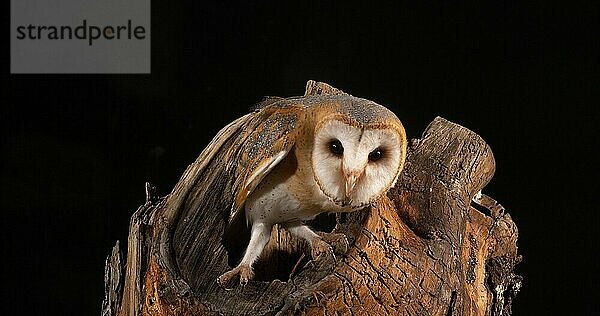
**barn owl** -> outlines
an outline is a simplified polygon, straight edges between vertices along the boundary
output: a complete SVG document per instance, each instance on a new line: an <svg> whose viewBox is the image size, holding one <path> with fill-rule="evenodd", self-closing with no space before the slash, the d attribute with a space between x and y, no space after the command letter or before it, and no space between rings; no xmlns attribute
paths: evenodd
<svg viewBox="0 0 600 316"><path fill-rule="evenodd" d="M227 155L226 168L233 177L231 188L234 192L229 218L229 223L244 218L251 231L249 243L241 261L236 267L217 278L218 284L225 285L239 278L240 284L245 284L254 277L253 266L268 242L273 225L280 224L292 234L307 241L314 259L331 250L329 244L304 223L322 212L349 212L361 209L372 203L394 185L403 167L406 155L407 142L404 127L395 114L386 108L371 101L339 92L334 94L309 95L301 97L268 99L253 112L235 121L221 131L236 126L241 131L228 149Z"/></svg>

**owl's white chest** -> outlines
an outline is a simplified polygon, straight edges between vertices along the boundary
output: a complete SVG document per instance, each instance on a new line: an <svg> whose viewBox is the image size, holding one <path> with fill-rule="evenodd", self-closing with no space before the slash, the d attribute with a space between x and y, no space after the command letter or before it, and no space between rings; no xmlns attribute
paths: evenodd
<svg viewBox="0 0 600 316"><path fill-rule="evenodd" d="M277 223L281 223L298 220L306 220L307 215L303 214L300 201L291 194L288 190L285 182L276 183L266 182L258 187L247 199L245 208L248 221L252 223L257 222L264 222L273 224Z"/></svg>
<svg viewBox="0 0 600 316"><path fill-rule="evenodd" d="M338 212L351 211L335 204L319 189L313 177L296 171L295 162L285 159L284 161L270 172L257 187L247 198L245 205L246 218L249 223L262 222L273 224L289 222L310 220L320 213L325 212Z"/></svg>

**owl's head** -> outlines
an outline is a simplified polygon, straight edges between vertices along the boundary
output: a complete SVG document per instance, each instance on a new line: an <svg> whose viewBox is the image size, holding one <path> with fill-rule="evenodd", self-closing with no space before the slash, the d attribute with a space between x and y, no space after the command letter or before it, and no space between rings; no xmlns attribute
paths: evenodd
<svg viewBox="0 0 600 316"><path fill-rule="evenodd" d="M337 204L341 206L349 206L354 209L365 206L373 202L394 185L403 167L406 156L407 144L405 131L401 122L393 113L384 107L367 100L355 98L353 102L342 103L335 107L335 111L324 117L315 127L315 137L312 155L312 163L315 179L322 192Z"/></svg>

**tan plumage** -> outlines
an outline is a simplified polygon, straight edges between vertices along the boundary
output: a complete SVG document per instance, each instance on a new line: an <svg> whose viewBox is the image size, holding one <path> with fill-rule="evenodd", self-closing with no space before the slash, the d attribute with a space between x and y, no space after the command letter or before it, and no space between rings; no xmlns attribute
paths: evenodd
<svg viewBox="0 0 600 316"><path fill-rule="evenodd" d="M219 277L219 283L224 284L238 276L243 284L253 277L251 265L258 257L269 238L272 225L280 223L293 234L306 239L313 249L312 254L316 257L329 249L328 245L304 224L305 220L311 219L321 212L348 212L367 206L393 186L403 166L406 152L406 136L401 122L391 111L370 101L338 92L338 94L312 95L289 98L272 98L265 101L253 112L235 121L223 129L202 154L210 160L210 164L222 175L215 174L215 188L226 192L212 192L230 204L228 220L228 230L235 229L232 224L244 219L252 227L250 242L241 263L237 267Z"/></svg>

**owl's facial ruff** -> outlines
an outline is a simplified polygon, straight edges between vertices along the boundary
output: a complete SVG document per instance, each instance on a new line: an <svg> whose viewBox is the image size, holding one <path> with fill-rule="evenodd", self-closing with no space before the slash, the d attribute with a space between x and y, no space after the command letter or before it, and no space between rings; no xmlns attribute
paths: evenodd
<svg viewBox="0 0 600 316"><path fill-rule="evenodd" d="M315 128L315 140L312 155L312 163L315 179L321 191L335 203L340 206L355 209L369 205L393 186L401 170L404 160L403 145L404 130L399 131L397 127L380 124L372 126L365 126L340 118L333 117L322 122Z"/></svg>

